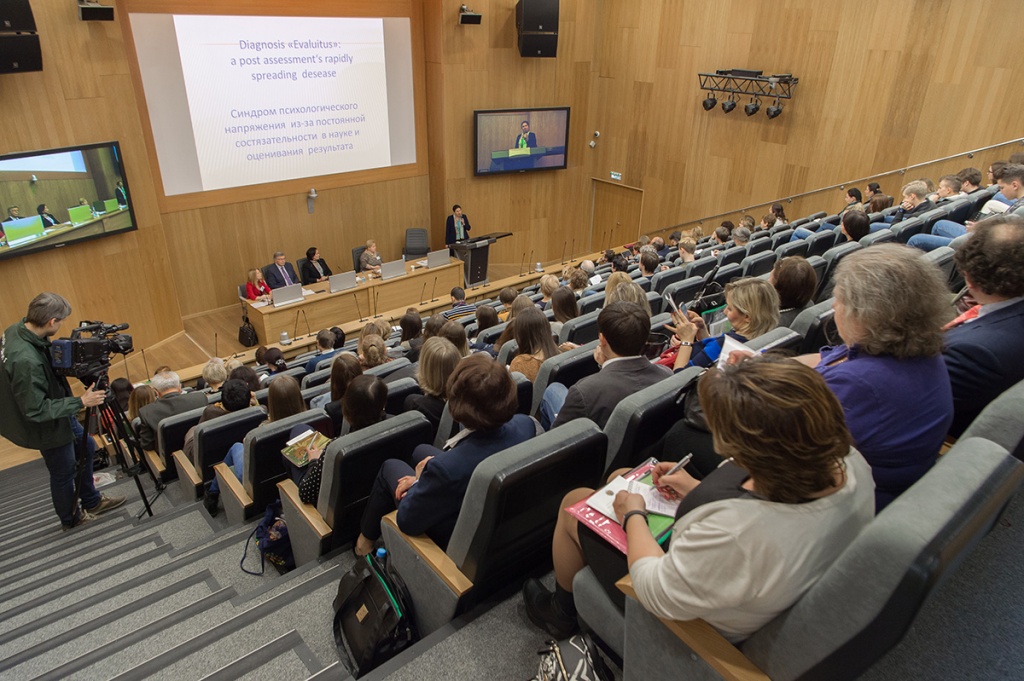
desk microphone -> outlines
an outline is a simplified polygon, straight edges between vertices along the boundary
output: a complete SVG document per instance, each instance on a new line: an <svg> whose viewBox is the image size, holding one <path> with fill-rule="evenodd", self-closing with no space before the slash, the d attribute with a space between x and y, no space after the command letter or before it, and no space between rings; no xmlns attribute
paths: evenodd
<svg viewBox="0 0 1024 681"><path fill-rule="evenodd" d="M304 309L299 311L301 311L303 319L307 327L307 336L311 336L313 335L311 331L309 322L308 321L308 317Z"/></svg>
<svg viewBox="0 0 1024 681"><path fill-rule="evenodd" d="M520 276L524 277L528 275L526 274L529 274L529 270L527 268ZM529 260L532 264L533 251L531 248Z"/></svg>
<svg viewBox="0 0 1024 681"><path fill-rule="evenodd" d="M573 262L574 258L573 253L574 255L575 249L575 239L573 236L572 243L572 244L570 248L570 264Z"/></svg>
<svg viewBox="0 0 1024 681"><path fill-rule="evenodd" d="M218 349L218 335L215 331L215 349L214 356L217 357L219 356Z"/></svg>
<svg viewBox="0 0 1024 681"><path fill-rule="evenodd" d="M147 379L151 377L148 367L148 362L146 361L145 352L144 348L139 350L140 351L144 364Z"/></svg>
<svg viewBox="0 0 1024 681"><path fill-rule="evenodd" d="M379 290L378 286L374 294L374 319L382 317L378 312Z"/></svg>
<svg viewBox="0 0 1024 681"><path fill-rule="evenodd" d="M353 293L353 298L360 318L358 322L364 322L368 320L362 316L361 309L358 302L358 295L355 293Z"/></svg>
<svg viewBox="0 0 1024 681"><path fill-rule="evenodd" d="M423 295L425 291L426 281L424 281L422 286L421 289L421 295L419 298L419 305L423 305L424 303L423 299Z"/></svg>
<svg viewBox="0 0 1024 681"><path fill-rule="evenodd" d="M524 251L523 257L523 261L522 259L521 265L518 271L518 276L520 277L525 276L523 273L523 268L525 264L527 254Z"/></svg>
<svg viewBox="0 0 1024 681"><path fill-rule="evenodd" d="M297 338L297 330L299 318L302 311L301 309L297 310L295 322L293 331L292 338Z"/></svg>
<svg viewBox="0 0 1024 681"><path fill-rule="evenodd" d="M560 264L565 264L564 256L565 254L565 249L568 243L568 241L564 241L563 244L563 250L560 257Z"/></svg>
<svg viewBox="0 0 1024 681"><path fill-rule="evenodd" d="M434 296L436 292L436 285L438 277L436 275L435 277L432 288L432 300L429 302L437 302L438 299Z"/></svg>

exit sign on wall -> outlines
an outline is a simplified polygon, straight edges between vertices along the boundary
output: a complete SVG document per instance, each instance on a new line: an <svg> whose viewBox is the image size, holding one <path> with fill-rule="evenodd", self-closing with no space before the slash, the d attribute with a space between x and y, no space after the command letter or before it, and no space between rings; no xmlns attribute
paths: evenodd
<svg viewBox="0 0 1024 681"><path fill-rule="evenodd" d="M621 181L622 179L622 174L621 172L611 171L610 174L610 178L613 180L617 181Z"/></svg>

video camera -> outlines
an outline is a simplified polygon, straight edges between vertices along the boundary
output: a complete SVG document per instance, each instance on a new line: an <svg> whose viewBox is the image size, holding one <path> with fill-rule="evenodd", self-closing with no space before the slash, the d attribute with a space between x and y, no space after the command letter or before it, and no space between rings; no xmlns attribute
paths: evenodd
<svg viewBox="0 0 1024 681"><path fill-rule="evenodd" d="M128 324L111 325L100 322L82 321L72 332L70 337L53 341L51 348L51 359L53 368L58 375L70 376L82 379L95 379L105 374L109 367L111 355L116 354L126 355L134 350L131 335L116 333L129 328ZM90 337L82 337L82 333L89 333Z"/></svg>

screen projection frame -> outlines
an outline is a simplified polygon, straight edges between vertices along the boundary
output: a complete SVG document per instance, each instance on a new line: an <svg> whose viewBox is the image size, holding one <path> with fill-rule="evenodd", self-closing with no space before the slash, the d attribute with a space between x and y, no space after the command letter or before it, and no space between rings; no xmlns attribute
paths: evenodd
<svg viewBox="0 0 1024 681"><path fill-rule="evenodd" d="M352 2L332 13L332 5L312 0L299 0L289 3L272 3L262 0L247 2L240 0L210 0L202 5L188 0L116 0L126 47L136 103L141 121L159 206L162 213L175 212L299 194L304 195L314 188L318 191L428 175L425 69L422 4L414 0L380 0L376 2ZM166 194L139 65L139 58L128 14L161 14L203 16L219 16L366 18L404 18L409 20L415 135L416 162L406 164L237 187L171 195Z"/></svg>
<svg viewBox="0 0 1024 681"><path fill-rule="evenodd" d="M72 152L85 152L97 149L112 149L115 163L114 172L106 174L113 192L114 178L120 178L126 191L129 226L85 235L75 233L83 227L77 227L41 243L30 242L13 249L0 248L0 262L22 256L60 248L64 248L94 240L125 234L139 230L119 140L92 143L57 148L17 152L1 155L0 161L43 156ZM82 174L88 177L76 177L81 171L71 172L44 170L18 170L0 171L0 182L29 182L35 193L42 182L52 181L93 179L96 175L90 174L88 167ZM46 202L51 212L62 218L69 207L49 198ZM37 203L20 207L23 218L35 217ZM105 223L105 219L97 218L83 222L81 226L94 229ZM4 204L1 219L6 219L8 207ZM116 197L89 197L96 201ZM124 213L117 212L109 215L122 217ZM119 218L111 217L114 222Z"/></svg>
<svg viewBox="0 0 1024 681"><path fill-rule="evenodd" d="M473 113L473 172L475 177L482 177L544 171L564 170L568 168L568 151L571 116L571 106L564 106L507 108L499 109L476 110ZM535 166L531 164L513 164L513 166L491 171L480 171L480 165L481 152L480 146L481 138L480 121L482 116L493 115L508 115L510 119L545 112L565 112L565 126L562 159L562 164L554 166ZM491 151L500 151L499 147ZM514 134L510 132L509 139ZM507 161L515 161L514 158Z"/></svg>

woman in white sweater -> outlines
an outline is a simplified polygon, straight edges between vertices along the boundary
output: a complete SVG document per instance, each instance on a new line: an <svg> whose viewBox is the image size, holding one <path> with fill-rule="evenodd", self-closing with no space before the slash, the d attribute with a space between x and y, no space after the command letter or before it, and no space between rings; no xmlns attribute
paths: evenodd
<svg viewBox="0 0 1024 681"><path fill-rule="evenodd" d="M576 628L571 589L573 575L589 563L610 594L616 596L612 582L628 570L641 605L661 618L684 620L703 618L733 642L741 641L796 602L874 516L873 484L869 465L852 446L840 405L818 373L793 361L761 357L707 373L699 384L699 395L718 453L730 460L700 482L684 470L668 475L673 463L658 463L652 481L668 495L682 498L667 553L656 541L647 526L643 496L619 492L614 508L626 531L628 550L625 559L595 534L582 527L567 512L561 512L552 542L557 592L550 593L534 579L523 586L527 613L533 622L560 639ZM562 503L563 509L587 497L593 490L573 490Z"/></svg>

